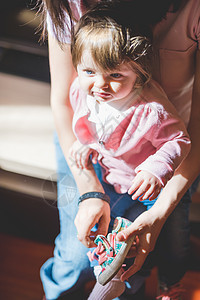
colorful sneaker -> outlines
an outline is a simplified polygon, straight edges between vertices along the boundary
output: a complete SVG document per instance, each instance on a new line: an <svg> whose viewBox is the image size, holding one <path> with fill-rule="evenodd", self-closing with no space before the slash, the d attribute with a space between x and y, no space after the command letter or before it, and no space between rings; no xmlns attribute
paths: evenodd
<svg viewBox="0 0 200 300"><path fill-rule="evenodd" d="M102 235L98 235L94 242L98 245L92 252L88 252L88 256L91 262L96 259L101 267L101 271L98 276L97 281L102 285L104 285L110 281L117 273L120 269L135 238L135 235L126 241L122 242L117 241L116 238L117 233L126 228L132 224L132 222L126 219L118 216L115 220L113 228L112 233L109 233L106 237Z"/></svg>
<svg viewBox="0 0 200 300"><path fill-rule="evenodd" d="M182 300L181 295L184 291L184 290L180 284L181 283L178 283L169 287L165 286L167 285L165 284L160 283L159 286L159 296L155 298L159 300Z"/></svg>

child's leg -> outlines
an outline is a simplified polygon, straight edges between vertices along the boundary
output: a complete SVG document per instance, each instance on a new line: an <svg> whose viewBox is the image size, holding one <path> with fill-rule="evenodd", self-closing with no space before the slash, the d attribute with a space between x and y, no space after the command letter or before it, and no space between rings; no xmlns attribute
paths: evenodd
<svg viewBox="0 0 200 300"><path fill-rule="evenodd" d="M120 296L125 290L125 283L123 282L121 282L120 277L122 273L121 269L110 282L103 286L97 282L96 283L91 293L88 298L88 300L111 300Z"/></svg>

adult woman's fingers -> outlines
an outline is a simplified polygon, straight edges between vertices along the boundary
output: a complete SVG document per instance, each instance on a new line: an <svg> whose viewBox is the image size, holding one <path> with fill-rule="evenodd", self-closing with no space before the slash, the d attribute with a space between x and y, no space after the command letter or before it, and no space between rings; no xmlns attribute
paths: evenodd
<svg viewBox="0 0 200 300"><path fill-rule="evenodd" d="M96 198L92 198L84 201L80 204L79 209L74 222L77 229L77 236L80 241L87 247L95 246L94 241L93 243L93 238L91 238L91 230L97 223L98 225L98 233L106 235L107 233L108 228L110 220L110 207L108 203L100 199Z"/></svg>
<svg viewBox="0 0 200 300"><path fill-rule="evenodd" d="M133 235L137 235L136 244L136 254L134 264L123 274L121 279L124 280L128 278L140 270L147 256L154 248L157 239L161 229L165 221L164 217L163 219L158 218L156 212L152 209L147 211L146 211L139 215L131 225L117 234L117 239L120 241L124 241L129 239Z"/></svg>
<svg viewBox="0 0 200 300"><path fill-rule="evenodd" d="M143 265L146 258L149 253L150 252L147 252L144 248L144 253L143 251L137 252L133 265L126 271L121 275L121 280L124 281L126 280L140 270L142 266Z"/></svg>

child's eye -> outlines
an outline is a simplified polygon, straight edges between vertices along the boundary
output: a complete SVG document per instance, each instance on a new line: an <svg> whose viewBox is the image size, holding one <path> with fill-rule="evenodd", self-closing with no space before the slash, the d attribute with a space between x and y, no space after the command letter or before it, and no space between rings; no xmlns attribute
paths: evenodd
<svg viewBox="0 0 200 300"><path fill-rule="evenodd" d="M85 73L88 75L93 75L95 73L91 70L85 70Z"/></svg>
<svg viewBox="0 0 200 300"><path fill-rule="evenodd" d="M118 73L113 73L109 75L112 77L115 78L120 78L122 75Z"/></svg>

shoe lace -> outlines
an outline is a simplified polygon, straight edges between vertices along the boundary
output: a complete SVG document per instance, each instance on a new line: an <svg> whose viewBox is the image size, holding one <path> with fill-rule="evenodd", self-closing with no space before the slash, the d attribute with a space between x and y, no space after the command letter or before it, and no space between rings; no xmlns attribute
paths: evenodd
<svg viewBox="0 0 200 300"><path fill-rule="evenodd" d="M97 260L99 264L102 268L102 272L104 270L107 263L111 263L119 251L123 243L116 241L116 236L118 232L128 227L131 223L130 221L120 217L116 217L112 233L109 233L106 237L102 235L98 235L94 241L97 245L97 247L91 252L90 250L87 254L90 261Z"/></svg>
<svg viewBox="0 0 200 300"><path fill-rule="evenodd" d="M90 250L87 254L90 261L97 260L98 260L99 265L101 265L110 258L113 257L115 257L116 253L115 248L116 250L116 233L110 233L107 238L103 236L100 237L101 241L98 241L98 246L91 252Z"/></svg>
<svg viewBox="0 0 200 300"><path fill-rule="evenodd" d="M181 296L181 295L184 291L183 287L179 284L181 283L178 283L168 288L166 287L163 288L161 294L157 297L156 298L156 299L165 300L179 300Z"/></svg>

